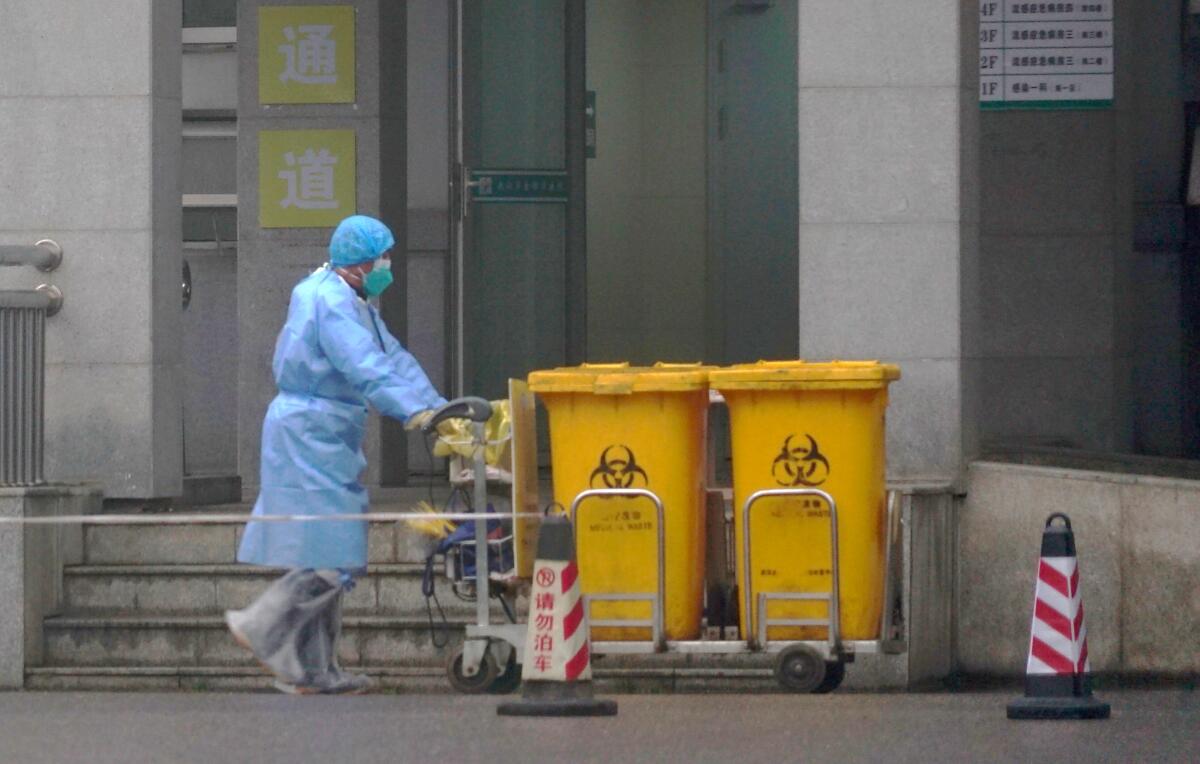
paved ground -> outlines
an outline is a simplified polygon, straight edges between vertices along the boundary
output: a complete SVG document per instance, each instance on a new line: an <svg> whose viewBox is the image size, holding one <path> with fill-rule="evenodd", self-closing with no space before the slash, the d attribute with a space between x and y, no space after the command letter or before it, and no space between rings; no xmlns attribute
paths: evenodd
<svg viewBox="0 0 1200 764"><path fill-rule="evenodd" d="M490 762L594 761L610 763L636 761L741 764L754 762L909 761L1200 762L1200 693L1183 689L1105 692L1102 697L1113 705L1111 720L1080 722L1010 722L1004 716L1011 692L878 695L838 693L827 696L666 695L619 696L619 717L602 719L520 719L496 717L494 697L377 695L342 698L301 698L270 694L0 693L0 763L81 762L136 764L143 762L323 762Z"/></svg>

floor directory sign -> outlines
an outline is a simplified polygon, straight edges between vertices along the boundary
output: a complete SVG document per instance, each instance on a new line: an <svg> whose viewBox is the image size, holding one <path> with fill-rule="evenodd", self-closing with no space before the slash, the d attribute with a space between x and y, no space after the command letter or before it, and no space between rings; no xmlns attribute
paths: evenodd
<svg viewBox="0 0 1200 764"><path fill-rule="evenodd" d="M1113 104L1114 51L1113 40L1114 0L980 0L980 105L986 109L1053 108L1107 108Z"/></svg>

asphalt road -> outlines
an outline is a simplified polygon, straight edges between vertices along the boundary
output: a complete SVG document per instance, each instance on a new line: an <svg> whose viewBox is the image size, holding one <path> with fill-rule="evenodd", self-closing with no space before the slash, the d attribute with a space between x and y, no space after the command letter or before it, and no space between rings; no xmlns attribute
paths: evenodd
<svg viewBox="0 0 1200 764"><path fill-rule="evenodd" d="M607 762L636 761L741 764L756 762L909 761L1200 762L1200 693L1183 689L1151 691L1111 691L1100 696L1112 704L1112 718L1103 721L1013 722L1004 716L1011 692L919 694L834 694L826 696L670 695L617 696L619 716L594 719L523 719L496 716L497 698L442 695L372 695L338 698L263 694L153 693L0 693L0 763L78 762L182 762L337 762Z"/></svg>

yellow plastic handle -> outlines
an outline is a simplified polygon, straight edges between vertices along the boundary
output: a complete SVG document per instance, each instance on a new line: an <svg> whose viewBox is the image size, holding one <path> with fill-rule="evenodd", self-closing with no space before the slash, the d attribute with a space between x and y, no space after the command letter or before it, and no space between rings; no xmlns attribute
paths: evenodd
<svg viewBox="0 0 1200 764"><path fill-rule="evenodd" d="M593 388L594 392L598 394L621 395L627 395L632 393L636 378L636 374L603 374L596 377Z"/></svg>
<svg viewBox="0 0 1200 764"><path fill-rule="evenodd" d="M580 365L580 369L597 371L612 370L621 370L629 368L629 361L623 361L621 362L595 363L584 363Z"/></svg>

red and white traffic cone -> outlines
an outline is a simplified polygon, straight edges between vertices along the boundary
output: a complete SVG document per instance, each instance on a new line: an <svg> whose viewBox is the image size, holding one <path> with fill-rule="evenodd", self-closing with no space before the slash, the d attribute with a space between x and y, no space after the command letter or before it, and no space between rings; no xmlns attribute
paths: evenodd
<svg viewBox="0 0 1200 764"><path fill-rule="evenodd" d="M1069 518L1060 512L1048 517L1044 528L1026 673L1025 696L1007 705L1007 716L1011 719L1085 719L1108 718L1111 707L1091 696L1090 666L1075 544ZM1062 519L1063 525L1054 524L1055 519Z"/></svg>
<svg viewBox="0 0 1200 764"><path fill-rule="evenodd" d="M575 556L572 526L565 517L551 516L542 520L533 575L528 628L523 663L521 700L501 704L497 710L500 715L533 716L583 716L616 715L617 702L593 698L588 619L581 593Z"/></svg>

